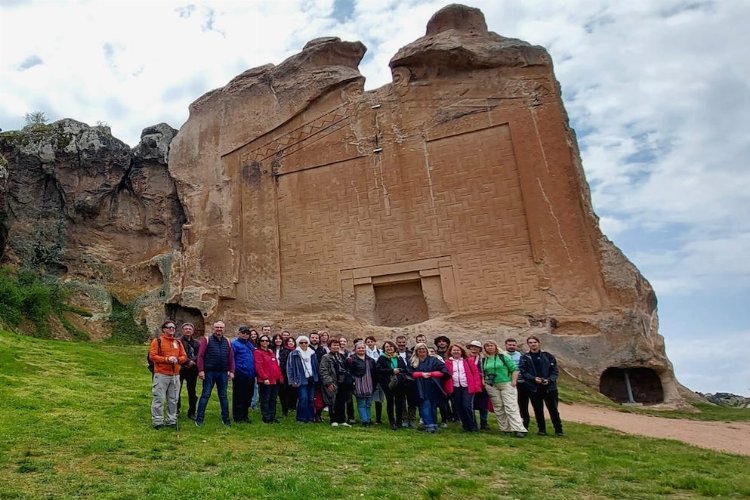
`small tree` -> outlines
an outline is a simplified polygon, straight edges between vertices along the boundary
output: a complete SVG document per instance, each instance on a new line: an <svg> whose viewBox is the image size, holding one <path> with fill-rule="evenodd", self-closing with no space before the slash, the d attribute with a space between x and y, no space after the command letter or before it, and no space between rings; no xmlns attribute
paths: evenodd
<svg viewBox="0 0 750 500"><path fill-rule="evenodd" d="M41 125L46 124L47 120L48 120L44 112L40 111L36 111L25 114L25 121L27 126L36 125Z"/></svg>

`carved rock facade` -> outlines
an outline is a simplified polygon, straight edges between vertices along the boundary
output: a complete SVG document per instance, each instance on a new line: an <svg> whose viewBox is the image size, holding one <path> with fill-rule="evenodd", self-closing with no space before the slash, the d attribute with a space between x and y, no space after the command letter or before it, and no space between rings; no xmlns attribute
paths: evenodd
<svg viewBox="0 0 750 500"><path fill-rule="evenodd" d="M480 10L454 5L437 12L429 22L425 36L403 48L391 60L393 83L365 93L358 65L366 50L362 44L326 37L309 42L300 53L279 64L252 69L195 101L180 133L163 123L144 130L140 144L131 150L104 127L89 127L72 119L0 134L0 243L4 262L44 268L77 286L77 303L95 313L90 319L68 318L95 338L108 337L112 298L135 306L137 319L155 332L165 316L194 322L200 332L211 321L223 319L232 331L240 324L269 324L296 332L325 328L349 338L371 334L382 340L400 334L447 335L459 343L474 339L536 336L560 359L565 370L617 400L628 400L626 377L636 402L679 401L676 382L658 328L655 294L641 274L598 229L573 132L569 127L549 55L543 48L489 32Z"/></svg>
<svg viewBox="0 0 750 500"><path fill-rule="evenodd" d="M401 333L447 334L456 341L537 334L547 349L557 354L568 371L620 400L626 372L637 400L678 400L677 385L658 330L655 294L646 280L598 228L574 135L570 128L547 51L488 31L481 11L453 4L434 15L424 37L401 49L391 61L393 83L366 93L357 66L366 51L362 45L329 38L313 40L300 53L279 64L252 69L197 100L190 108L190 117L172 143L168 164L187 218L182 231L183 252L174 260L169 276L166 311L183 318L225 319L231 324L268 322L292 329L327 328L347 336L373 334L382 339Z"/></svg>

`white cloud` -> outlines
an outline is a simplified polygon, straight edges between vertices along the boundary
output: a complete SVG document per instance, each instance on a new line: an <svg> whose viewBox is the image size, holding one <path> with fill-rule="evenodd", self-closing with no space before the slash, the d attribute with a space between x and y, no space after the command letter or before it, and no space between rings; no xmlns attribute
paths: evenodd
<svg viewBox="0 0 750 500"><path fill-rule="evenodd" d="M729 392L750 397L750 365L747 361L747 348L750 344L750 330L725 331L713 337L705 336L701 338L684 339L679 342L667 343L667 352L674 365L682 383L693 390L704 393L723 392Z"/></svg>

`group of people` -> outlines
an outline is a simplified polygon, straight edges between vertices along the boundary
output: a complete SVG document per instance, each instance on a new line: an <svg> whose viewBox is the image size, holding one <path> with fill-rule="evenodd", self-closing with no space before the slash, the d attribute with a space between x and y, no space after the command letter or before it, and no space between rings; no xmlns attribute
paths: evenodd
<svg viewBox="0 0 750 500"><path fill-rule="evenodd" d="M277 423L277 399L284 417L293 410L298 423L320 423L327 408L331 427L346 427L355 424L354 401L361 426L381 425L384 402L388 423L393 430L418 427L432 433L456 420L467 433L489 429L488 416L493 412L501 433L525 438L530 423L529 402L533 408L538 434L546 436L545 405L556 435L561 436L563 431L558 409L557 377L558 369L555 356L541 349L541 341L533 335L527 339L528 352L520 353L516 339L506 339L502 350L494 340L473 340L465 346L453 343L444 335L434 338L434 347L428 347L425 335L416 335L414 347L409 348L406 336L401 335L378 346L374 336L354 340L351 351L346 337L334 337L324 330L294 337L287 331L271 336L271 326L263 326L260 332L245 325L239 327L236 337L231 342L225 334L225 323L214 322L211 334L196 339L194 324L183 323L180 336L176 335L176 322L169 320L162 323L161 334L150 342L149 357L154 366L152 389L152 424L155 429L176 426L181 404L182 385L187 386L188 405L187 416L198 426L203 425L207 404L216 386L223 424L250 422L250 409L258 402L263 423ZM230 417L227 389L232 379L232 421ZM203 382L199 398L196 389L198 378Z"/></svg>

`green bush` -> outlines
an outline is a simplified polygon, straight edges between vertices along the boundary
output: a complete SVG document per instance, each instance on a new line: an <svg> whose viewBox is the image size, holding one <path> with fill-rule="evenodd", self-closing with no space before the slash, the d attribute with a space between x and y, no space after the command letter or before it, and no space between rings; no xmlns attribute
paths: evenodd
<svg viewBox="0 0 750 500"><path fill-rule="evenodd" d="M79 331L62 316L65 311L72 311L78 314L86 313L69 306L66 302L70 292L55 278L48 276L40 276L30 271L25 270L17 272L8 267L1 267L0 272L0 320L9 327L16 328L22 325L26 319L33 326L33 330L23 332L35 336L46 337L50 336L49 320L53 317L57 317L68 331L76 338L87 337L84 333ZM28 330L28 326L24 325L24 329Z"/></svg>
<svg viewBox="0 0 750 500"><path fill-rule="evenodd" d="M112 333L109 341L116 344L124 344L143 343L149 339L149 334L145 324L139 324L134 321L133 316L133 304L127 305L123 304L113 297L112 300L112 310L109 321L112 329Z"/></svg>

